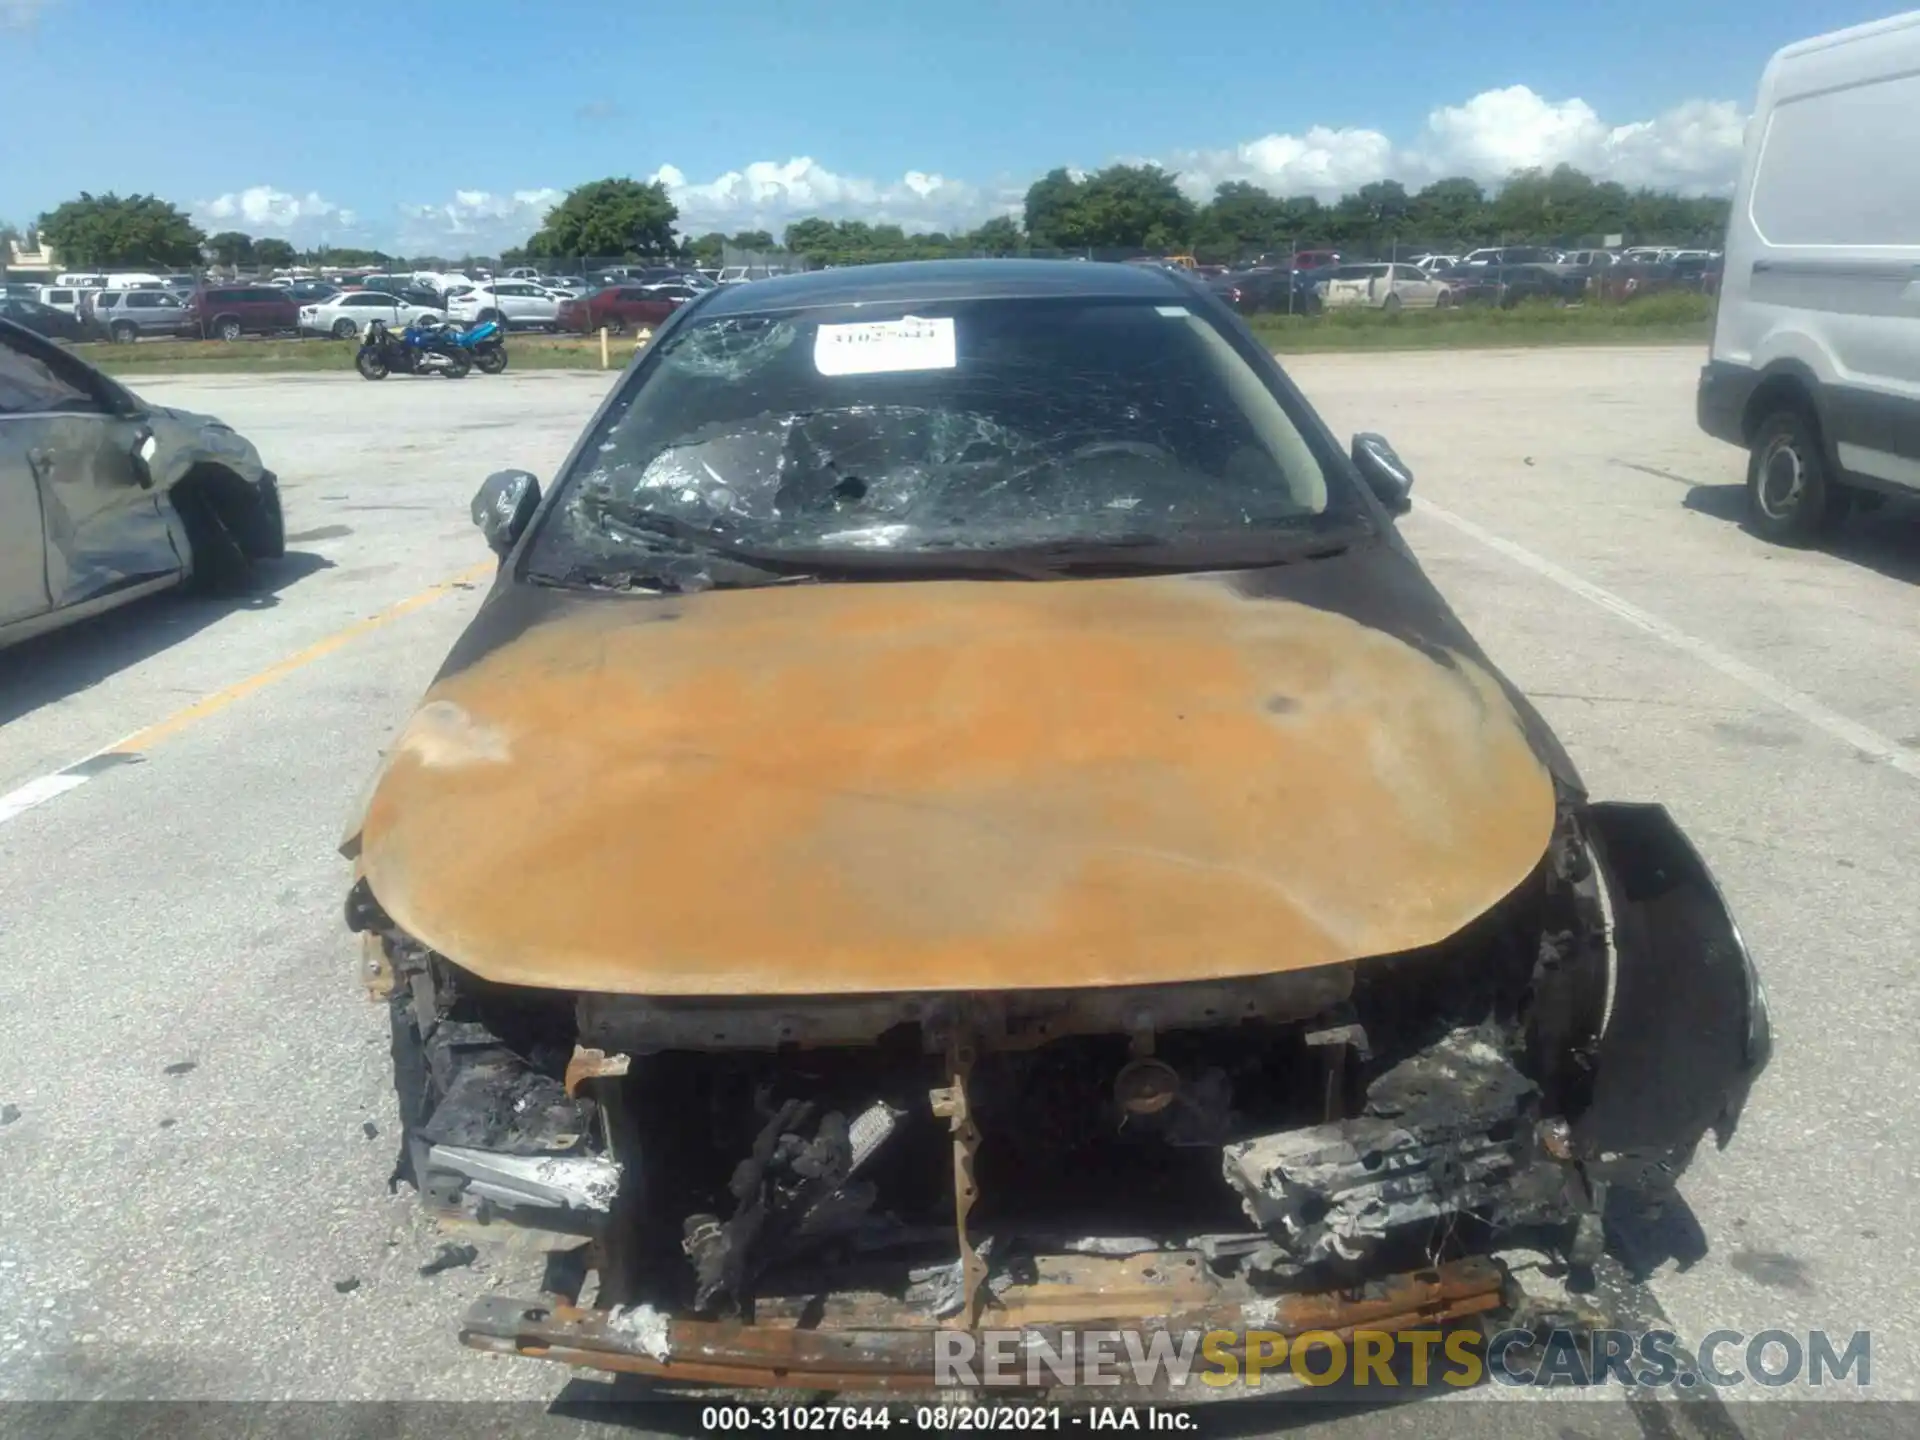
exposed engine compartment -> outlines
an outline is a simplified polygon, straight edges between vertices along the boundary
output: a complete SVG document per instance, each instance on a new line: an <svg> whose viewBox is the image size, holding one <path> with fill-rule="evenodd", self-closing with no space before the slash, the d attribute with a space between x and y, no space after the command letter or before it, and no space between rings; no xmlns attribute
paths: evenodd
<svg viewBox="0 0 1920 1440"><path fill-rule="evenodd" d="M1586 1106L1610 989L1608 919L1594 860L1569 811L1535 874L1493 911L1443 944L1413 953L1238 981L1095 990L694 1001L530 991L483 981L397 932L361 885L349 921L367 933L375 987L388 995L406 1141L398 1170L442 1216L548 1231L556 1248L588 1244L601 1307L643 1304L679 1315L752 1320L856 1292L891 1296L930 1324L987 1314L1010 1287L1035 1284L1049 1256L1181 1254L1227 1289L1256 1297L1479 1252L1516 1227L1540 1227L1576 1261L1597 1254L1602 1186L1581 1171L1570 1127Z"/></svg>

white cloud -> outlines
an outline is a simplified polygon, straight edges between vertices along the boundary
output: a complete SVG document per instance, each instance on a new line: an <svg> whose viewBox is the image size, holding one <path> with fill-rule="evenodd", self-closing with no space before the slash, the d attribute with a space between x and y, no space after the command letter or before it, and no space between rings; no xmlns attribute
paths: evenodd
<svg viewBox="0 0 1920 1440"><path fill-rule="evenodd" d="M563 190L549 187L500 193L476 189L461 189L445 202L399 206L398 250L407 254L497 254L500 249L521 244L539 228L549 210L566 196Z"/></svg>
<svg viewBox="0 0 1920 1440"><path fill-rule="evenodd" d="M1227 150L1180 152L1159 161L1179 173L1182 187L1197 200L1209 199L1217 185L1231 181L1247 181L1282 196L1309 194L1328 200L1397 171L1396 158L1390 139L1381 132L1368 129L1332 129L1316 126L1301 137L1277 132Z"/></svg>
<svg viewBox="0 0 1920 1440"><path fill-rule="evenodd" d="M909 171L893 181L847 176L828 169L807 156L781 161L758 161L705 182L693 182L674 165L664 165L649 178L664 184L680 212L679 230L684 234L765 229L777 235L792 221L811 216L899 225L910 231L952 230L972 226L991 215L1018 211L1025 187L983 186L921 171Z"/></svg>
<svg viewBox="0 0 1920 1440"><path fill-rule="evenodd" d="M55 0L0 0L0 29L30 31L36 28L41 14Z"/></svg>
<svg viewBox="0 0 1920 1440"><path fill-rule="evenodd" d="M1478 94L1460 105L1435 108L1419 134L1400 146L1379 129L1314 126L1301 135L1274 133L1225 149L1142 156L1179 172L1184 190L1204 201L1222 181L1245 180L1281 195L1311 194L1328 201L1377 179L1396 178L1413 187L1444 176L1465 174L1492 186L1520 168L1570 163L1600 179L1696 192L1728 189L1738 170L1745 116L1732 102L1691 100L1651 120L1609 126L1584 100L1549 101L1523 85ZM761 161L701 183L668 164L656 172L680 207L683 233L765 228L778 233L788 222L808 215L897 223L912 231L968 229L995 214L1018 213L1026 184L983 185L915 171L889 182L833 172L806 156L782 162Z"/></svg>
<svg viewBox="0 0 1920 1440"><path fill-rule="evenodd" d="M256 237L272 236L305 243L355 234L359 228L357 214L311 191L302 196L266 185L258 185L194 203L191 210L193 221L211 233L235 229Z"/></svg>
<svg viewBox="0 0 1920 1440"><path fill-rule="evenodd" d="M1550 100L1521 84L1434 109L1417 133L1399 142L1378 129L1313 126L1298 134L1276 132L1227 148L1143 156L1178 172L1183 189L1204 201L1222 181L1245 180L1281 195L1313 194L1328 201L1371 181L1395 177L1412 188L1444 176L1465 174L1492 186L1519 168L1569 163L1599 178L1695 193L1727 191L1738 172L1745 115L1730 101L1690 100L1648 120L1609 124L1583 99ZM999 214L1019 215L1029 177L971 181L914 169L891 179L845 174L801 156L755 162L702 181L667 163L648 178L663 182L678 207L683 235L765 229L777 235L792 221L809 216L897 224L911 232L965 230ZM552 187L504 192L462 189L446 201L398 205L395 224L367 225L324 198L257 187L196 206L200 223L264 233L340 236L358 226L357 244L376 244L410 254L491 254L530 237L565 191Z"/></svg>
<svg viewBox="0 0 1920 1440"><path fill-rule="evenodd" d="M1729 188L1737 174L1744 133L1744 114L1733 102L1692 100L1649 120L1609 127L1583 99L1550 102L1523 85L1480 93L1460 106L1438 108L1430 114L1414 156L1428 174L1465 174L1484 180L1499 180L1516 169L1568 163L1601 179L1697 192Z"/></svg>

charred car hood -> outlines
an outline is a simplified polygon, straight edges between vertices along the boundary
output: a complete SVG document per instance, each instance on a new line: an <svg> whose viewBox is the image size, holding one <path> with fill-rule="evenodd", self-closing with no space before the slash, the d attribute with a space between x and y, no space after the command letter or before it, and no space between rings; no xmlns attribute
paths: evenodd
<svg viewBox="0 0 1920 1440"><path fill-rule="evenodd" d="M1541 860L1556 818L1555 776L1578 785L1556 744L1478 652L1396 540L1335 558L1237 574L1039 582L947 581L780 586L665 598L579 596L502 580L391 751L358 830L360 868L385 911L407 932L485 978L529 986L660 995L823 994L1144 984L1263 974L1407 950L1444 940L1516 888Z"/></svg>

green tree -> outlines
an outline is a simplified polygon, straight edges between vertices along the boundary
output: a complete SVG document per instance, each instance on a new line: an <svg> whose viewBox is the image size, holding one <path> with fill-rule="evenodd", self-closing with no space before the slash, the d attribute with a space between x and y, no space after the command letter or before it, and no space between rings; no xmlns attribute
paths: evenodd
<svg viewBox="0 0 1920 1440"><path fill-rule="evenodd" d="M1231 181L1219 185L1212 200L1200 209L1195 221L1193 239L1197 250L1209 257L1237 258L1243 255L1267 251L1285 243L1288 238L1283 222L1285 204L1263 189L1246 181Z"/></svg>
<svg viewBox="0 0 1920 1440"><path fill-rule="evenodd" d="M1025 230L1034 246L1042 248L1066 248L1081 243L1072 237L1078 230L1077 214L1083 186L1066 168L1056 168L1032 184L1026 193L1024 205Z"/></svg>
<svg viewBox="0 0 1920 1440"><path fill-rule="evenodd" d="M1007 256L1022 248L1023 238L1018 224L1011 216L1001 215L988 220L958 242L959 247L967 251L992 256Z"/></svg>
<svg viewBox="0 0 1920 1440"><path fill-rule="evenodd" d="M290 267L296 262L297 254L292 244L283 239L273 238L263 238L254 241L252 249L253 263L259 267L273 269Z"/></svg>
<svg viewBox="0 0 1920 1440"><path fill-rule="evenodd" d="M687 248L695 264L710 267L719 265L723 261L727 240L724 234L716 231L707 233L691 241Z"/></svg>
<svg viewBox="0 0 1920 1440"><path fill-rule="evenodd" d="M1408 211L1408 230L1428 243L1455 243L1482 236L1486 230L1484 189L1475 181L1465 177L1448 177L1429 184L1412 197Z"/></svg>
<svg viewBox="0 0 1920 1440"><path fill-rule="evenodd" d="M807 257L811 261L819 263L834 252L840 237L833 222L815 217L798 220L785 228L783 239L784 247L787 251Z"/></svg>
<svg viewBox="0 0 1920 1440"><path fill-rule="evenodd" d="M213 235L206 243L206 248L216 264L228 268L251 264L253 256L253 238L244 233L229 231Z"/></svg>
<svg viewBox="0 0 1920 1440"><path fill-rule="evenodd" d="M1114 165L1093 174L1081 184L1066 217L1062 243L1069 247L1170 250L1184 245L1195 226L1196 208L1178 189L1175 175L1152 165L1138 166Z"/></svg>
<svg viewBox="0 0 1920 1440"><path fill-rule="evenodd" d="M662 181L643 183L625 177L592 182L575 188L547 214L540 230L529 241L526 248L533 255L559 257L655 258L678 253L673 228L679 214Z"/></svg>
<svg viewBox="0 0 1920 1440"><path fill-rule="evenodd" d="M377 250L348 247L331 247L324 251L324 259L327 264L343 267L383 266L392 263L393 257Z"/></svg>
<svg viewBox="0 0 1920 1440"><path fill-rule="evenodd" d="M38 218L38 230L66 264L83 267L119 265L186 266L199 263L204 235L178 208L151 195L119 196L110 192L98 197L86 192Z"/></svg>
<svg viewBox="0 0 1920 1440"><path fill-rule="evenodd" d="M773 236L767 230L750 230L737 233L727 242L733 247L742 251L757 252L767 252L777 248Z"/></svg>

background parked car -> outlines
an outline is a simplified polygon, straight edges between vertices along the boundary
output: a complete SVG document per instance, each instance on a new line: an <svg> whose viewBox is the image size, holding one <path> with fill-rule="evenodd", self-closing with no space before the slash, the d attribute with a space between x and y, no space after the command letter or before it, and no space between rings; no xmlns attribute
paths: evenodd
<svg viewBox="0 0 1920 1440"><path fill-rule="evenodd" d="M1330 270L1294 271L1283 265L1267 265L1231 272L1207 282L1209 289L1231 307L1242 314L1271 313L1315 313L1320 305L1313 288Z"/></svg>
<svg viewBox="0 0 1920 1440"><path fill-rule="evenodd" d="M341 293L343 287L330 281L316 280L300 280L286 286L287 293L302 307L322 303Z"/></svg>
<svg viewBox="0 0 1920 1440"><path fill-rule="evenodd" d="M419 319L445 320L447 314L442 308L425 306L383 291L356 290L341 292L326 300L301 307L298 327L304 332L329 335L339 339L348 339L360 334L372 320L380 320L392 329L398 330Z"/></svg>
<svg viewBox="0 0 1920 1440"><path fill-rule="evenodd" d="M1625 301L1680 288L1679 272L1672 263L1646 260L1623 260L1618 263L1590 273L1587 292L1597 298L1613 301Z"/></svg>
<svg viewBox="0 0 1920 1440"><path fill-rule="evenodd" d="M477 285L453 296L447 301L446 312L450 318L465 322L499 321L507 328L557 328L562 300L546 289L526 280L503 280L486 285Z"/></svg>
<svg viewBox="0 0 1920 1440"><path fill-rule="evenodd" d="M195 292L188 307L195 332L205 337L233 341L247 334L268 334L297 331L300 323L300 306L287 289L262 284L250 286L210 287Z"/></svg>
<svg viewBox="0 0 1920 1440"><path fill-rule="evenodd" d="M662 298L684 302L698 297L703 291L702 287L693 286L682 280L672 280L643 286L649 293Z"/></svg>
<svg viewBox="0 0 1920 1440"><path fill-rule="evenodd" d="M590 332L604 327L614 334L623 334L629 329L660 324L683 302L656 295L637 283L605 286L585 296L560 303L556 319L557 329Z"/></svg>
<svg viewBox="0 0 1920 1440"><path fill-rule="evenodd" d="M145 336L194 336L200 331L188 304L179 297L163 289L141 289L120 293L116 299L111 291L102 300L114 299L114 303L105 312L104 329L108 337L118 343L131 343ZM96 307L96 329L100 324L100 311Z"/></svg>
<svg viewBox="0 0 1920 1440"><path fill-rule="evenodd" d="M79 294L77 313L85 329L95 338L104 338L110 310L124 292L110 289L88 289Z"/></svg>
<svg viewBox="0 0 1920 1440"><path fill-rule="evenodd" d="M87 332L77 317L69 312L32 299L10 297L0 301L0 319L9 320L47 339L81 340Z"/></svg>
<svg viewBox="0 0 1920 1440"><path fill-rule="evenodd" d="M1451 292L1446 280L1429 275L1409 263L1372 263L1340 266L1332 272L1321 293L1322 304L1327 308L1367 307L1389 311L1438 307L1451 303Z"/></svg>
<svg viewBox="0 0 1920 1440"><path fill-rule="evenodd" d="M1458 305L1492 305L1507 309L1533 299L1564 304L1585 298L1588 288L1588 273L1569 267L1539 263L1478 265L1450 272L1447 279L1452 291L1451 302Z"/></svg>
<svg viewBox="0 0 1920 1440"><path fill-rule="evenodd" d="M211 417L148 404L72 353L0 320L0 407L9 444L0 448L0 646L185 582L219 589L242 582L252 561L284 554L285 534L277 483L251 442Z"/></svg>
<svg viewBox="0 0 1920 1440"><path fill-rule="evenodd" d="M1291 259L1292 268L1296 270L1317 270L1340 264L1342 258L1339 252L1331 250L1303 250L1294 253Z"/></svg>

